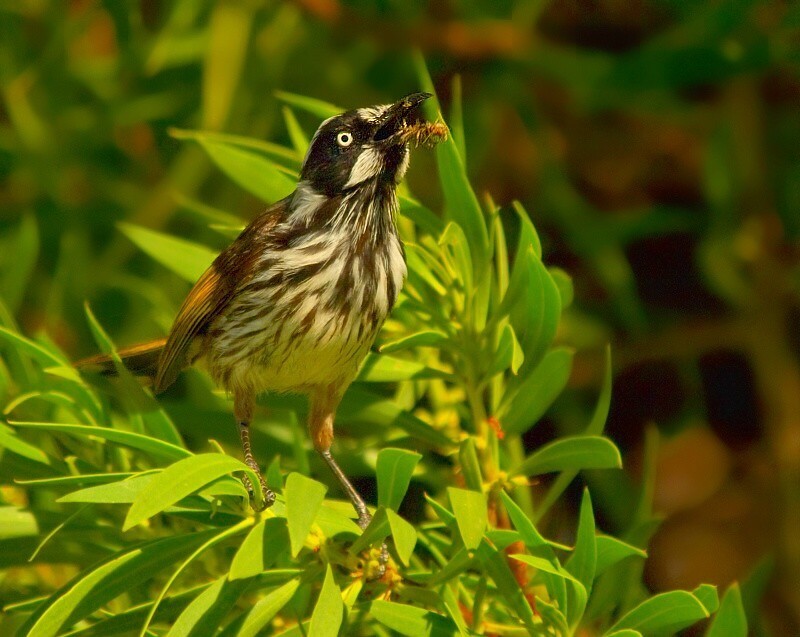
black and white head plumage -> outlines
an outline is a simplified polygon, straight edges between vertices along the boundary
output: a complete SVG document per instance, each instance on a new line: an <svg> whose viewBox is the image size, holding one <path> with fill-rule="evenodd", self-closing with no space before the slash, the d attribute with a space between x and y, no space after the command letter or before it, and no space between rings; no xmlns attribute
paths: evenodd
<svg viewBox="0 0 800 637"><path fill-rule="evenodd" d="M431 95L425 93L416 93L407 96L395 103L352 110L325 120L314 135L302 167L301 180L306 182L318 193L331 197L342 194L375 181L380 181L393 186L401 181L408 166L409 152L407 145L397 133L407 125L420 120L419 105Z"/></svg>

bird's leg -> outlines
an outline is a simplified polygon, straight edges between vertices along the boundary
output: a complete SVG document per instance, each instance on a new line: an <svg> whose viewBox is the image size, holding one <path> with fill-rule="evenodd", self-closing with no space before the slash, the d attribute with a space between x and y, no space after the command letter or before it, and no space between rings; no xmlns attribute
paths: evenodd
<svg viewBox="0 0 800 637"><path fill-rule="evenodd" d="M319 453L339 482L350 500L358 516L358 525L363 530L368 526L372 518L363 499L334 459L330 450L333 439L333 426L335 411L341 396L332 390L318 392L311 396L311 406L309 416L309 430L315 450ZM388 551L385 543L381 546L380 565L380 577L385 571L385 566L388 560Z"/></svg>
<svg viewBox="0 0 800 637"><path fill-rule="evenodd" d="M362 530L368 526L372 518L363 499L346 476L332 456L330 449L318 451L340 483L345 492L352 503L358 515L358 523Z"/></svg>
<svg viewBox="0 0 800 637"><path fill-rule="evenodd" d="M254 405L254 397L252 393L241 394L237 392L234 396L234 414L237 420L245 464L257 474L262 495L262 505L257 507L257 501L252 483L247 475L242 476L242 481L249 494L251 505L255 511L261 511L271 506L275 500L275 494L268 487L259 466L252 453L250 439L250 432L249 428L252 417Z"/></svg>

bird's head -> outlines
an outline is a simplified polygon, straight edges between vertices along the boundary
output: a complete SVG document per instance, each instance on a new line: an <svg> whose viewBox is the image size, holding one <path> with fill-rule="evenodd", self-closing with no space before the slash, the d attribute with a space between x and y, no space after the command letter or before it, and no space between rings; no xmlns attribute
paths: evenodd
<svg viewBox="0 0 800 637"><path fill-rule="evenodd" d="M374 180L382 180L394 186L402 179L408 166L409 152L405 131L422 120L420 104L430 97L430 93L413 93L392 104L357 109L329 118L320 125L312 140L304 161L301 173L301 179L308 182L316 192L330 196L341 194Z"/></svg>

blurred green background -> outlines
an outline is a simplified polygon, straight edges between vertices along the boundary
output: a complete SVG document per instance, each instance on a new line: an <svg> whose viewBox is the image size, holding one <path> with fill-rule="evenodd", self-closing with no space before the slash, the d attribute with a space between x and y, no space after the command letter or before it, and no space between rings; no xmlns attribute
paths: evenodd
<svg viewBox="0 0 800 637"><path fill-rule="evenodd" d="M651 542L645 580L653 591L746 579L765 590L757 634L800 635L800 5L791 2L638 0L488 1L355 0L237 1L1 0L0 5L0 276L3 298L26 334L44 331L75 358L95 351L83 312L85 300L120 345L166 333L186 286L140 252L115 226L122 220L221 245L197 211L197 201L251 218L262 206L212 166L200 147L169 134L172 127L223 131L290 145L281 91L306 95L349 108L394 100L418 88L411 52L422 51L444 105L460 90L472 183L503 206L518 198L530 212L545 244L545 260L574 276L576 300L559 329L558 341L580 347L570 384L573 389L526 440L530 448L585 417L601 375L603 345L610 340L614 357L614 396L607 431L621 446L634 483L646 430L661 432L655 503L666 520ZM414 194L434 210L441 200L431 154L417 151L408 179ZM630 502L598 476L594 485L602 526L623 527ZM310 133L318 121L299 113L300 125ZM573 398L586 389L587 404Z"/></svg>

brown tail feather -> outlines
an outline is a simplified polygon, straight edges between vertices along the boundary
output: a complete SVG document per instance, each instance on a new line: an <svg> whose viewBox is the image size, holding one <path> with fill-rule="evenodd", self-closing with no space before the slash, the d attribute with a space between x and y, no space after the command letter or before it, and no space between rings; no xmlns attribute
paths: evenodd
<svg viewBox="0 0 800 637"><path fill-rule="evenodd" d="M166 337L156 340L120 349L118 352L125 365L134 375L154 378L157 371L159 358L166 343ZM107 355L100 354L77 361L74 366L85 371L92 371L112 375L116 373L112 359Z"/></svg>

